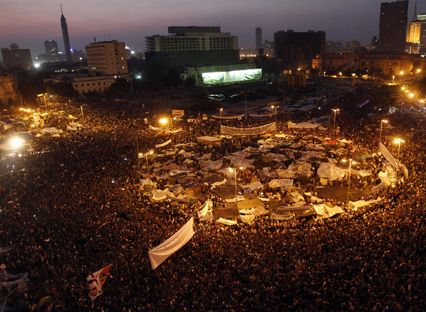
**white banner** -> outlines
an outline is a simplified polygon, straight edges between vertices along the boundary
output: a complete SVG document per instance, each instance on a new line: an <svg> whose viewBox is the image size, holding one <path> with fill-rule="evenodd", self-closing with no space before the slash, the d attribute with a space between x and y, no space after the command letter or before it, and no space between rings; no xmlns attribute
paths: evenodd
<svg viewBox="0 0 426 312"><path fill-rule="evenodd" d="M224 116L212 115L213 120L214 119L231 120L236 119L241 120L244 116L244 114L240 114L242 115L228 116Z"/></svg>
<svg viewBox="0 0 426 312"><path fill-rule="evenodd" d="M249 114L249 117L258 118L263 118L272 117L276 114L274 113L271 113L267 114Z"/></svg>
<svg viewBox="0 0 426 312"><path fill-rule="evenodd" d="M386 159L394 168L398 168L398 164L394 157L392 155L385 146L381 143L379 143L379 150L381 153Z"/></svg>
<svg viewBox="0 0 426 312"><path fill-rule="evenodd" d="M155 148L159 148L164 147L170 144L172 141L171 139L168 140L160 144L155 145Z"/></svg>
<svg viewBox="0 0 426 312"><path fill-rule="evenodd" d="M193 216L183 227L165 241L156 247L148 251L152 269L154 270L163 262L170 256L181 248L192 238L195 233L193 227L194 221Z"/></svg>
<svg viewBox="0 0 426 312"><path fill-rule="evenodd" d="M221 134L224 135L260 135L276 133L277 131L277 125L274 121L274 123L267 124L262 126L249 128L242 128L232 127L221 125Z"/></svg>

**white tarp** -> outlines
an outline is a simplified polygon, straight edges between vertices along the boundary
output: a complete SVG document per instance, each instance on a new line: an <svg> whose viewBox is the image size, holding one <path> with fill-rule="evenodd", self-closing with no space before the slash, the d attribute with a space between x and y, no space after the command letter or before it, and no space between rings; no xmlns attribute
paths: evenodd
<svg viewBox="0 0 426 312"><path fill-rule="evenodd" d="M377 203L381 201L381 199L380 197L374 200L370 200L368 201L364 200L354 201L356 202L350 201L349 203L349 207L354 210L356 211L357 210L360 208L372 205L373 204Z"/></svg>
<svg viewBox="0 0 426 312"><path fill-rule="evenodd" d="M253 192L257 190L262 188L263 186L263 185L260 181L256 181L247 185L240 185L243 189L245 193Z"/></svg>
<svg viewBox="0 0 426 312"><path fill-rule="evenodd" d="M243 223L249 224L249 225L253 223L256 216L257 215L240 215L240 218Z"/></svg>
<svg viewBox="0 0 426 312"><path fill-rule="evenodd" d="M379 150L381 153L386 159L394 168L398 168L398 163L386 147L381 143L379 143Z"/></svg>
<svg viewBox="0 0 426 312"><path fill-rule="evenodd" d="M321 163L319 169L318 167L317 173L320 178L324 178L329 180L331 181L340 180L344 178L346 174L347 170L339 167L331 163Z"/></svg>
<svg viewBox="0 0 426 312"><path fill-rule="evenodd" d="M149 128L150 130L160 132L164 130L158 127L155 127L151 125L149 125Z"/></svg>
<svg viewBox="0 0 426 312"><path fill-rule="evenodd" d="M212 186L211 188L213 189L217 187L217 186L224 185L227 183L227 179L225 178L224 180L217 182L212 183L211 186Z"/></svg>
<svg viewBox="0 0 426 312"><path fill-rule="evenodd" d="M192 216L191 219L180 229L173 235L165 241L156 247L148 251L152 269L154 270L163 262L170 256L181 248L192 238L195 233L193 228L194 220Z"/></svg>
<svg viewBox="0 0 426 312"><path fill-rule="evenodd" d="M272 188L287 188L293 186L293 179L272 179L268 184L269 187Z"/></svg>
<svg viewBox="0 0 426 312"><path fill-rule="evenodd" d="M396 177L396 173L393 169L392 167L388 166L387 168L386 166L386 171L380 171L378 175L378 176L384 185L388 186L395 185L397 180Z"/></svg>
<svg viewBox="0 0 426 312"><path fill-rule="evenodd" d="M219 223L230 226L238 224L237 223L237 221L227 219L223 218L220 218L216 220L216 223Z"/></svg>
<svg viewBox="0 0 426 312"><path fill-rule="evenodd" d="M313 207L317 215L322 217L327 218L331 217L337 214L344 213L344 210L340 207L338 206L330 207L325 204L315 204L317 205L313 205Z"/></svg>
<svg viewBox="0 0 426 312"><path fill-rule="evenodd" d="M155 145L155 148L161 148L166 146L170 144L172 141L171 139L168 140L160 144Z"/></svg>
<svg viewBox="0 0 426 312"><path fill-rule="evenodd" d="M211 200L207 200L200 208L199 212L198 213L198 218L202 221L212 222L213 220L213 203Z"/></svg>
<svg viewBox="0 0 426 312"><path fill-rule="evenodd" d="M220 159L215 161L209 160L200 160L198 163L201 169L208 170L219 170L222 166L223 161L224 160Z"/></svg>
<svg viewBox="0 0 426 312"><path fill-rule="evenodd" d="M277 125L274 121L274 123L267 124L262 126L249 128L242 128L232 127L221 125L221 134L224 135L260 135L276 133L277 131Z"/></svg>
<svg viewBox="0 0 426 312"><path fill-rule="evenodd" d="M171 193L168 189L164 190L159 190L157 189L152 191L152 199L155 201L163 201L169 198L169 197L173 197L173 193Z"/></svg>
<svg viewBox="0 0 426 312"><path fill-rule="evenodd" d="M275 212L271 213L271 218L275 220L282 221L287 221L292 219L296 216L292 213L288 212L282 214L274 213Z"/></svg>

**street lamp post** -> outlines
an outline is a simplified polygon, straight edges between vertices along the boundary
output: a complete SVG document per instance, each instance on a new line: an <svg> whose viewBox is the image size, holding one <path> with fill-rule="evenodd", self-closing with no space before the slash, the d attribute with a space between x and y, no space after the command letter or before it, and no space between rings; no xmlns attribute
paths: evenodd
<svg viewBox="0 0 426 312"><path fill-rule="evenodd" d="M398 161L400 161L400 155L401 143L405 143L405 140L401 138L398 138L394 139L393 143L397 145L398 147Z"/></svg>
<svg viewBox="0 0 426 312"><path fill-rule="evenodd" d="M83 124L84 122L84 118L83 105L80 105L81 114L82 120Z"/></svg>
<svg viewBox="0 0 426 312"><path fill-rule="evenodd" d="M236 205L237 203L237 170L239 169L235 168L228 168L229 172L234 173L234 185L235 199ZM241 170L245 169L243 167L239 167L240 171Z"/></svg>
<svg viewBox="0 0 426 312"><path fill-rule="evenodd" d="M336 121L337 113L341 110L338 108L334 108L336 109L332 109L334 115L333 118L333 122L334 134L335 139L337 135L336 134Z"/></svg>
<svg viewBox="0 0 426 312"><path fill-rule="evenodd" d="M247 114L247 105L246 92L242 93L244 94L244 101L245 115L245 116L246 121L248 117Z"/></svg>
<svg viewBox="0 0 426 312"><path fill-rule="evenodd" d="M272 105L271 108L274 109L275 119L275 123L277 123L277 110L278 106L274 105Z"/></svg>
<svg viewBox="0 0 426 312"><path fill-rule="evenodd" d="M357 163L352 159L343 159L342 162L344 163L348 162L348 183L347 192L348 202L349 200L350 191L351 181L351 175L352 165Z"/></svg>
<svg viewBox="0 0 426 312"><path fill-rule="evenodd" d="M379 143L381 143L382 133L383 127L383 123L387 124L388 122L388 120L384 119L382 119L380 123L380 130L379 139Z"/></svg>

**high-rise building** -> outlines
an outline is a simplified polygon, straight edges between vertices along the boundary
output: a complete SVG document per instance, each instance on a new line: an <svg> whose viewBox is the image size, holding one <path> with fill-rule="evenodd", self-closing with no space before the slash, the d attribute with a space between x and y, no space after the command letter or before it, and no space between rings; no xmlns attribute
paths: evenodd
<svg viewBox="0 0 426 312"><path fill-rule="evenodd" d="M67 62L71 62L72 60L71 49L69 36L66 18L64 17L62 9L62 4L61 7L61 19L60 17L62 32L64 44L65 53Z"/></svg>
<svg viewBox="0 0 426 312"><path fill-rule="evenodd" d="M87 65L90 72L97 72L106 75L115 75L113 76L128 75L128 68L125 49L125 43L114 40L113 41L95 42L86 46Z"/></svg>
<svg viewBox="0 0 426 312"><path fill-rule="evenodd" d="M13 102L17 100L18 98L16 88L16 82L15 78L8 76L0 76L0 105L3 104L8 104L9 102Z"/></svg>
<svg viewBox="0 0 426 312"><path fill-rule="evenodd" d="M408 15L408 0L401 0L401 1L381 3L380 30L378 50L384 52L388 52L392 51L403 52L405 49L405 44Z"/></svg>
<svg viewBox="0 0 426 312"><path fill-rule="evenodd" d="M420 41L420 53L426 53L426 12L417 15L417 20L422 24L421 28Z"/></svg>
<svg viewBox="0 0 426 312"><path fill-rule="evenodd" d="M32 62L31 53L29 49L19 49L18 45L14 44L11 44L10 49L6 48L1 49L3 60L5 67L10 68L19 67L17 68L27 69L27 70L32 68L33 64Z"/></svg>
<svg viewBox="0 0 426 312"><path fill-rule="evenodd" d="M257 27L255 31L256 45L256 49L258 50L263 48L262 45L262 28L258 27Z"/></svg>
<svg viewBox="0 0 426 312"><path fill-rule="evenodd" d="M203 66L226 65L234 64L239 62L239 53L237 37L230 34L221 32L220 27L214 27L208 26L204 27L192 26L173 26L168 29L170 35L165 36L161 35L150 36L146 38L146 59L149 67L165 71L173 68L193 66Z"/></svg>
<svg viewBox="0 0 426 312"><path fill-rule="evenodd" d="M307 69L311 67L312 61L315 57L320 56L325 52L325 46L326 36L324 31L294 32L292 29L287 31L279 31L274 34L275 56L276 58L281 59L285 67L292 69L303 68Z"/></svg>
<svg viewBox="0 0 426 312"><path fill-rule="evenodd" d="M58 50L58 46L56 41L54 40L46 40L44 43L45 48L45 52L47 56L57 56L59 51Z"/></svg>

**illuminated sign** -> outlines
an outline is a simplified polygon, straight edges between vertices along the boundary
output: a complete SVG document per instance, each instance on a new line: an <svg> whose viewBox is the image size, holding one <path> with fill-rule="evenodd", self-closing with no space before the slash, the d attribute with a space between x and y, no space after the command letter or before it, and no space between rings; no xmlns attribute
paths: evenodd
<svg viewBox="0 0 426 312"><path fill-rule="evenodd" d="M212 85L213 84L221 84L239 82L246 81L257 80L261 79L262 75L262 69L248 69L244 70L238 70L223 72L210 72L202 73L202 77L204 84Z"/></svg>

